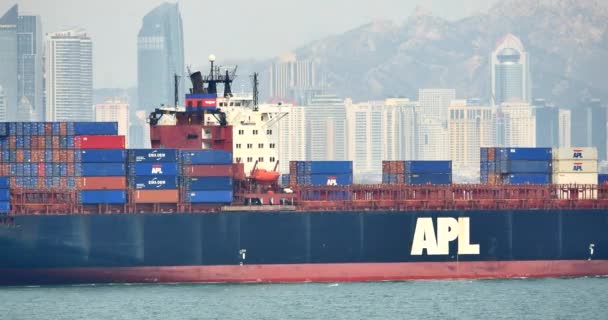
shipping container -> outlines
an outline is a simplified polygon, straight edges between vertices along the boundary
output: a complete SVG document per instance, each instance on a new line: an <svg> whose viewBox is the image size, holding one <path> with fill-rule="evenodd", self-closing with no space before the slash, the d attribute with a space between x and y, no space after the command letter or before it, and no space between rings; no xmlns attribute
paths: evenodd
<svg viewBox="0 0 608 320"><path fill-rule="evenodd" d="M132 192L130 200L131 203L141 204L148 203L179 203L179 194L178 190L138 190Z"/></svg>
<svg viewBox="0 0 608 320"><path fill-rule="evenodd" d="M190 191L185 193L185 201L192 203L231 203L233 199L233 191Z"/></svg>
<svg viewBox="0 0 608 320"><path fill-rule="evenodd" d="M114 136L92 135L82 135L74 137L74 148L79 149L125 149L125 136Z"/></svg>
<svg viewBox="0 0 608 320"><path fill-rule="evenodd" d="M405 161L405 173L409 174L432 173L452 173L452 161L420 161Z"/></svg>
<svg viewBox="0 0 608 320"><path fill-rule="evenodd" d="M553 162L554 173L598 173L598 160L558 160Z"/></svg>
<svg viewBox="0 0 608 320"><path fill-rule="evenodd" d="M178 162L178 149L129 149L128 152L128 156L129 162Z"/></svg>
<svg viewBox="0 0 608 320"><path fill-rule="evenodd" d="M547 160L552 160L552 148L542 148L520 147L514 147L512 148L500 148L496 150L500 152L496 159L503 160L536 160L540 161Z"/></svg>
<svg viewBox="0 0 608 320"><path fill-rule="evenodd" d="M159 163L153 163L141 162L137 163L129 163L129 175L146 176L152 175L167 176L174 176L179 175L178 164L169 162Z"/></svg>
<svg viewBox="0 0 608 320"><path fill-rule="evenodd" d="M79 192L80 203L85 204L122 204L126 203L126 190L84 190Z"/></svg>
<svg viewBox="0 0 608 320"><path fill-rule="evenodd" d="M8 136L9 135L8 124L9 123L4 122L0 122L0 137Z"/></svg>
<svg viewBox="0 0 608 320"><path fill-rule="evenodd" d="M10 212L10 202L8 201L0 201L0 213L5 214L9 212Z"/></svg>
<svg viewBox="0 0 608 320"><path fill-rule="evenodd" d="M515 173L513 174L506 174L501 176L502 180L502 183L507 184L550 184L552 179L551 178L551 174L539 173Z"/></svg>
<svg viewBox="0 0 608 320"><path fill-rule="evenodd" d="M498 172L503 173L546 173L550 174L552 171L552 162L547 160L543 161L533 160L511 160L509 161L502 161L498 162L499 168Z"/></svg>
<svg viewBox="0 0 608 320"><path fill-rule="evenodd" d="M552 175L553 184L598 184L598 173L556 173Z"/></svg>
<svg viewBox="0 0 608 320"><path fill-rule="evenodd" d="M598 174L598 184L603 184L608 183L608 174Z"/></svg>
<svg viewBox="0 0 608 320"><path fill-rule="evenodd" d="M129 187L138 190L144 190L157 189L161 190L168 189L178 189L178 176L133 176L129 178Z"/></svg>
<svg viewBox="0 0 608 320"><path fill-rule="evenodd" d="M78 162L88 163L93 162L99 163L104 162L117 163L121 163L126 161L126 150L122 149L89 149L85 150L78 150L74 152L75 161Z"/></svg>
<svg viewBox="0 0 608 320"><path fill-rule="evenodd" d="M83 190L93 190L116 189L126 189L127 186L125 177L115 176L117 177L82 177L78 178L78 182L74 181L74 186L77 186Z"/></svg>
<svg viewBox="0 0 608 320"><path fill-rule="evenodd" d="M118 122L74 122L71 124L73 127L73 135L118 135ZM67 127L66 130L67 133Z"/></svg>
<svg viewBox="0 0 608 320"><path fill-rule="evenodd" d="M296 179L298 185L351 185L353 182L353 175L348 173L339 173L337 174L316 174L297 176Z"/></svg>
<svg viewBox="0 0 608 320"><path fill-rule="evenodd" d="M565 147L561 148L553 148L553 159L556 160L598 160L598 155L597 148L593 147Z"/></svg>
<svg viewBox="0 0 608 320"><path fill-rule="evenodd" d="M232 153L227 151L221 150L180 150L180 158L183 164L223 164L232 164Z"/></svg>
<svg viewBox="0 0 608 320"><path fill-rule="evenodd" d="M182 165L182 175L185 176L196 177L194 176L204 177L209 176L207 177L220 176L233 176L233 165L229 164L225 165Z"/></svg>
<svg viewBox="0 0 608 320"><path fill-rule="evenodd" d="M75 165L75 176L99 176L101 177L106 176L125 176L126 174L125 164L121 163L81 163Z"/></svg>
<svg viewBox="0 0 608 320"><path fill-rule="evenodd" d="M193 191L212 190L233 190L233 181L232 177L183 177L182 180L182 184L185 189Z"/></svg>
<svg viewBox="0 0 608 320"><path fill-rule="evenodd" d="M290 175L288 174L282 174L279 181L280 181L280 185L284 187L290 185Z"/></svg>
<svg viewBox="0 0 608 320"><path fill-rule="evenodd" d="M0 176L0 189L8 189L10 186L10 177L6 176L2 176L1 178Z"/></svg>
<svg viewBox="0 0 608 320"><path fill-rule="evenodd" d="M0 201L9 201L10 199L10 190L8 189L0 189Z"/></svg>
<svg viewBox="0 0 608 320"><path fill-rule="evenodd" d="M405 184L421 185L424 184L439 185L452 184L452 175L449 173L419 173L417 174L404 174L404 180Z"/></svg>

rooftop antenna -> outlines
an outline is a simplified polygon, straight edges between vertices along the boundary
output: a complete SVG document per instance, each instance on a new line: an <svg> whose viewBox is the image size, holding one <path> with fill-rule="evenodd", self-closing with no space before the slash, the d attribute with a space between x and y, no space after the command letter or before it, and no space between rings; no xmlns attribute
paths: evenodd
<svg viewBox="0 0 608 320"><path fill-rule="evenodd" d="M258 89L259 84L258 77L258 73L256 72L254 72L252 77L253 93L253 107L254 111L258 111L259 110L258 105L259 90Z"/></svg>

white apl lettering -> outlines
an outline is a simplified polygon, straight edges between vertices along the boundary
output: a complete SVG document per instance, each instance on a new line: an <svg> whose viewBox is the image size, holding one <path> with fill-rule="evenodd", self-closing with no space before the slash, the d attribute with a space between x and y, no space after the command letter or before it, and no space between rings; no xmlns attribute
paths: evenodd
<svg viewBox="0 0 608 320"><path fill-rule="evenodd" d="M433 218L427 217L423 218L418 218L417 221L411 249L411 255L422 255L425 249L427 255L449 255L449 243L458 239L458 255L475 254L479 254L480 250L479 244L470 244L470 218L466 217L455 218L449 217L441 217L437 218L437 232L435 232L435 227L433 223Z"/></svg>

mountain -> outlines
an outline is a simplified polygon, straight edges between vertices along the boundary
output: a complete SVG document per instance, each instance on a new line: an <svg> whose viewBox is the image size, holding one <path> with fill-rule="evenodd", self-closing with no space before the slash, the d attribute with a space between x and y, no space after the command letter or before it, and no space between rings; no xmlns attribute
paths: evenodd
<svg viewBox="0 0 608 320"><path fill-rule="evenodd" d="M533 98L544 98L565 107L578 104L583 98L596 97L608 102L608 62L608 3L589 0L507 0L493 7L487 12L455 21L451 21L436 17L419 8L402 22L376 21L339 35L330 36L301 47L295 51L299 59L314 59L326 75L326 81L332 91L355 100L380 99L391 96L417 97L418 88L444 87L456 88L458 97L476 97L489 98L490 92L489 57L498 40L508 33L513 33L521 39L531 57L532 91Z"/></svg>

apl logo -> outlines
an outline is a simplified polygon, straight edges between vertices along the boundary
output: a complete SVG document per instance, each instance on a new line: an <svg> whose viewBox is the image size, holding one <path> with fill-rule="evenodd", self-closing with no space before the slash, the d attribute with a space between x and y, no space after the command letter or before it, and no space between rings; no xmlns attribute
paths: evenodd
<svg viewBox="0 0 608 320"><path fill-rule="evenodd" d="M573 150L573 158L577 158L582 159L583 157L583 150L580 150L577 149Z"/></svg>
<svg viewBox="0 0 608 320"><path fill-rule="evenodd" d="M335 186L339 185L337 183L337 178L334 176L328 176L327 181L327 185L330 186Z"/></svg>
<svg viewBox="0 0 608 320"><path fill-rule="evenodd" d="M583 167L582 164L584 163L579 162L575 162L573 165L573 171L583 171Z"/></svg>
<svg viewBox="0 0 608 320"><path fill-rule="evenodd" d="M436 230L432 218L427 217L417 219L411 250L411 255L422 255L425 249L427 255L446 255L450 254L449 249L449 243L454 240L458 239L457 255L463 255L469 254L478 255L480 252L480 244L470 244L470 218L466 217L453 218L451 217L441 217L437 218Z"/></svg>
<svg viewBox="0 0 608 320"><path fill-rule="evenodd" d="M152 165L151 174L163 174L162 169L162 165Z"/></svg>

